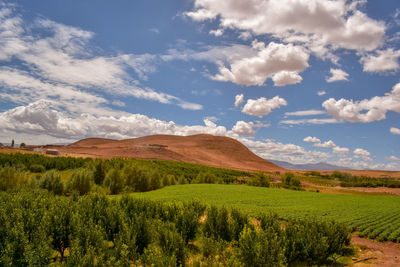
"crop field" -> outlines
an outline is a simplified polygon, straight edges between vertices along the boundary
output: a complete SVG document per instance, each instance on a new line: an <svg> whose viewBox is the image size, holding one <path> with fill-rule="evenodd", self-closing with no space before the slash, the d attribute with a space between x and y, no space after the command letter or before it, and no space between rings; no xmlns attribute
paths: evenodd
<svg viewBox="0 0 400 267"><path fill-rule="evenodd" d="M166 201L187 201L195 199L207 204L230 207L236 207L253 215L271 211L277 213L282 219L311 217L312 216L318 219L333 219L337 221L346 223L349 226L358 231L359 235L382 241L388 240L400 242L400 197L394 196L356 195L326 194L311 192L234 185L200 184L194 185L184 185L170 186L159 190L148 192L131 194L137 198L145 198L153 200Z"/></svg>

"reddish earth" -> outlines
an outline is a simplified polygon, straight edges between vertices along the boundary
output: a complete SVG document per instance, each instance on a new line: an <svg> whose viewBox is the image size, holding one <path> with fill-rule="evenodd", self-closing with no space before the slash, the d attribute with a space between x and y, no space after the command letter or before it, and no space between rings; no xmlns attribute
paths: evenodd
<svg viewBox="0 0 400 267"><path fill-rule="evenodd" d="M353 266L372 266L391 267L400 266L400 247L398 243L390 242L383 243L368 239L359 237L355 235L352 239L352 244L358 246L359 248L357 260L369 258L375 258L367 261L358 263Z"/></svg>
<svg viewBox="0 0 400 267"><path fill-rule="evenodd" d="M97 138L93 138L85 139L64 147L56 147L63 155L72 155L87 156L105 158L119 157L168 160L181 161L225 168L256 171L266 171L273 172L286 170L256 155L240 142L231 138L226 137L201 134L202 135L184 136L162 135L156 135L124 140L116 140Z"/></svg>

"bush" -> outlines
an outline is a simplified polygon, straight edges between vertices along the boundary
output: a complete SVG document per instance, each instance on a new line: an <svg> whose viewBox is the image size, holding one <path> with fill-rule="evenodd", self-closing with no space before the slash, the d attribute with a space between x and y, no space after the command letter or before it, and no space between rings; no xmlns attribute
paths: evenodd
<svg viewBox="0 0 400 267"><path fill-rule="evenodd" d="M54 194L59 195L63 194L64 190L64 185L61 179L59 172L55 170L51 170L53 171L48 171L44 176L40 178L38 187L45 189L54 193Z"/></svg>
<svg viewBox="0 0 400 267"><path fill-rule="evenodd" d="M15 188L16 187L18 183L17 174L15 169L11 167L6 167L4 168L0 168L0 190L3 191L4 191Z"/></svg>
<svg viewBox="0 0 400 267"><path fill-rule="evenodd" d="M270 182L271 178L264 173L262 172L260 172L256 174L249 179L248 184L252 186L267 187L271 186L270 185Z"/></svg>
<svg viewBox="0 0 400 267"><path fill-rule="evenodd" d="M284 187L289 187L287 188L294 187L300 187L301 185L301 183L299 179L292 173L285 173L282 178L282 183Z"/></svg>
<svg viewBox="0 0 400 267"><path fill-rule="evenodd" d="M32 164L29 168L30 172L37 173L44 173L46 169L45 168L43 165L37 164Z"/></svg>
<svg viewBox="0 0 400 267"><path fill-rule="evenodd" d="M94 173L89 170L85 169L80 169L82 170L77 170L73 172L67 184L67 189L70 191L77 191L81 195L87 194L91 189L93 181L93 174Z"/></svg>
<svg viewBox="0 0 400 267"><path fill-rule="evenodd" d="M107 174L104 181L104 185L109 188L111 194L117 194L123 190L124 184L123 178L120 171L117 169L111 169Z"/></svg>

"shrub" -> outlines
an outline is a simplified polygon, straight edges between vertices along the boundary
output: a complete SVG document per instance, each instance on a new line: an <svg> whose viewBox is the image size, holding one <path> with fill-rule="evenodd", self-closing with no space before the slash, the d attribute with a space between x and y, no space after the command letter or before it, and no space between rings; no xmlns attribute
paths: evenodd
<svg viewBox="0 0 400 267"><path fill-rule="evenodd" d="M282 184L286 187L300 187L301 185L301 183L299 179L292 173L285 173L282 178Z"/></svg>
<svg viewBox="0 0 400 267"><path fill-rule="evenodd" d="M124 184L123 178L120 171L117 169L111 169L107 174L104 181L104 185L110 189L110 193L113 194L117 194L123 190Z"/></svg>
<svg viewBox="0 0 400 267"><path fill-rule="evenodd" d="M283 247L278 233L271 229L261 230L257 231L252 227L246 227L240 236L239 243L239 256L242 262L247 266L252 266L259 267L269 266L273 267L278 266L286 266L286 261Z"/></svg>
<svg viewBox="0 0 400 267"><path fill-rule="evenodd" d="M0 168L0 190L3 191L4 191L15 188L17 186L18 182L16 171L14 168L10 167L6 167L4 168Z"/></svg>
<svg viewBox="0 0 400 267"><path fill-rule="evenodd" d="M259 172L250 178L248 184L252 186L267 187L271 186L270 185L269 181L270 183L271 178L264 173L263 172Z"/></svg>
<svg viewBox="0 0 400 267"><path fill-rule="evenodd" d="M61 179L59 172L55 170L51 170L53 171L48 171L44 176L40 178L38 187L45 189L54 193L54 194L59 195L63 194L64 190L64 185Z"/></svg>
<svg viewBox="0 0 400 267"><path fill-rule="evenodd" d="M32 164L29 168L30 172L37 173L44 173L45 171L45 167L43 165L37 164Z"/></svg>
<svg viewBox="0 0 400 267"><path fill-rule="evenodd" d="M81 195L87 194L91 189L93 181L93 172L90 171L86 169L80 169L82 170L77 170L73 172L67 184L67 189L70 191L77 191Z"/></svg>

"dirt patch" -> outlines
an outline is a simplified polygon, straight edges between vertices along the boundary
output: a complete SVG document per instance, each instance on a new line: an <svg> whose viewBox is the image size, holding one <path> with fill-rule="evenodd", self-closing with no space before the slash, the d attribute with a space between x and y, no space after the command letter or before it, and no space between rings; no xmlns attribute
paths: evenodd
<svg viewBox="0 0 400 267"><path fill-rule="evenodd" d="M241 143L234 139L226 137L201 134L202 135L185 136L163 135L156 135L124 140L115 140L99 138L91 138L82 140L61 148L56 148L64 155L83 155L104 158L122 157L129 158L158 159L189 162L199 164L223 168L254 171L282 172L286 172L286 170L256 155Z"/></svg>
<svg viewBox="0 0 400 267"><path fill-rule="evenodd" d="M400 266L400 247L398 243L390 242L385 242L385 243L358 237L357 235L354 235L351 241L351 243L359 248L358 254L356 258L358 260L368 258L375 258L377 259L372 259L365 262L361 262L354 265L355 266L367 266L396 267Z"/></svg>

